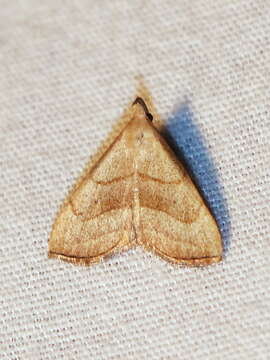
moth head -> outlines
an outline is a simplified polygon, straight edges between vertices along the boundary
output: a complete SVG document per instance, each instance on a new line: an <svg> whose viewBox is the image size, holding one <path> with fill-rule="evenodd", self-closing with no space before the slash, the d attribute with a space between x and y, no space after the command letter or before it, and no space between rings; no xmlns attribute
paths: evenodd
<svg viewBox="0 0 270 360"><path fill-rule="evenodd" d="M137 105L138 112L141 112L143 116L147 118L148 120L152 122L153 118L152 114L149 111L145 102L141 97L137 97L133 103L132 105L134 106Z"/></svg>

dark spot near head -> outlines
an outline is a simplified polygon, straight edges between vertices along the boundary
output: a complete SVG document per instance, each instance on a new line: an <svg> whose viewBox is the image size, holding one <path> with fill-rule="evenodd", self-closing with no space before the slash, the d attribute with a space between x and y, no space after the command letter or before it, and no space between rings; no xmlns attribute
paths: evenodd
<svg viewBox="0 0 270 360"><path fill-rule="evenodd" d="M140 104L143 108L146 115L149 120L152 121L153 119L153 117L151 113L149 113L147 106L143 99L141 97L137 97L133 103L133 105L136 104Z"/></svg>
<svg viewBox="0 0 270 360"><path fill-rule="evenodd" d="M76 244L80 244L81 240L80 238L75 238L75 242Z"/></svg>
<svg viewBox="0 0 270 360"><path fill-rule="evenodd" d="M153 115L152 114L148 112L149 113L146 113L147 118L151 121L153 120Z"/></svg>
<svg viewBox="0 0 270 360"><path fill-rule="evenodd" d="M141 144L143 141L144 136L143 132L140 132L136 137L137 142Z"/></svg>

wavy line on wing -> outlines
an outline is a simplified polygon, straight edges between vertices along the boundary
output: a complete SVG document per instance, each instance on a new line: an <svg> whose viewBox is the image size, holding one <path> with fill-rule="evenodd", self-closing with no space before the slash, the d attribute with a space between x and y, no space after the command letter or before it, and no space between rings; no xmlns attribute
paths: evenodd
<svg viewBox="0 0 270 360"><path fill-rule="evenodd" d="M200 205L197 211L198 211L198 213L195 218L194 220L190 221L184 221L180 219L166 211L152 207L148 206L141 206L141 208L149 209L151 210L160 212L165 214L181 223L186 224L191 224L196 221L199 216L199 214L203 204L200 204Z"/></svg>
<svg viewBox="0 0 270 360"><path fill-rule="evenodd" d="M168 240L173 242L177 243L181 242L181 238L178 238L178 239L171 236L171 235L157 227L157 231L156 233L157 239L159 233L166 237ZM201 246L202 245L194 242L195 241L189 240L188 242L190 246L192 246L196 248L200 248ZM153 233L154 232L151 228L143 226L143 234L149 232Z"/></svg>
<svg viewBox="0 0 270 360"><path fill-rule="evenodd" d="M92 220L101 216L106 213L108 213L116 210L131 209L131 206L124 206L126 207L121 207L111 208L107 210L105 210L98 214L92 217L87 217L80 220L83 222L84 222ZM73 215L78 216L83 216L83 213L78 212L74 209L74 205L72 201L70 199L69 204L70 205Z"/></svg>
<svg viewBox="0 0 270 360"><path fill-rule="evenodd" d="M157 182L163 185L178 185L182 183L182 180L169 181L165 181L158 178L156 178L146 174L138 172L138 176L144 181L148 181L148 180L152 181ZM90 178L91 181L98 185L110 185L110 184L119 182L127 179L135 175L135 172L133 172L133 173L126 176L118 177L112 179L107 181L97 180L92 179L94 178Z"/></svg>

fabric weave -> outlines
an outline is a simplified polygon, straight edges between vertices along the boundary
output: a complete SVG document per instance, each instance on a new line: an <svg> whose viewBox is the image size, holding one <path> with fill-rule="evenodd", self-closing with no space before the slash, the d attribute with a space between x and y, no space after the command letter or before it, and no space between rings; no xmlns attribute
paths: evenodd
<svg viewBox="0 0 270 360"><path fill-rule="evenodd" d="M269 359L270 348L269 253L270 212L269 161L270 153L269 86L270 80L269 1L173 0L126 1L52 0L43 1L25 0L1 0L0 20L0 281L0 358L4 360L31 359L179 359L184 360L211 359ZM134 94L137 75L142 75L160 115L167 125L165 132L178 153L183 157L219 223L224 240L225 258L220 264L204 268L190 268L175 266L139 249L128 251L92 267L86 268L47 259L47 239L57 209L89 158L95 151Z"/></svg>

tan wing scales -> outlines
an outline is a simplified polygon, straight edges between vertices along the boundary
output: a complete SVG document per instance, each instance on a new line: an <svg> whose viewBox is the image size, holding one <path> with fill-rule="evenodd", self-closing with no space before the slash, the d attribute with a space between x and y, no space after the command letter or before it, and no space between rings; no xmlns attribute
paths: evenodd
<svg viewBox="0 0 270 360"><path fill-rule="evenodd" d="M194 265L202 265L220 261L222 252L221 237L215 221L200 195L183 166L172 152L151 123L146 119L141 122L139 127L142 134L140 144L137 148L135 159L139 175L139 190L141 243L147 249L152 250L164 258L176 263L184 263Z"/></svg>
<svg viewBox="0 0 270 360"><path fill-rule="evenodd" d="M106 152L71 194L65 204L62 208L53 226L52 232L49 241L49 257L53 257L72 262L82 264L88 264L99 261L103 257L108 255L124 247L131 246L135 236L132 224L132 194L133 170L132 166L133 162L131 152L126 150L124 137L120 135Z"/></svg>
<svg viewBox="0 0 270 360"><path fill-rule="evenodd" d="M49 241L49 256L80 264L88 264L99 261L103 257L123 248L127 248L133 245L135 241L146 249L152 251L169 261L176 263L184 263L190 265L204 265L219 261L222 253L221 238L215 221L183 166L178 160L150 121L147 105L139 98L136 104L132 105L126 115L128 120L124 128L111 145L76 186L74 191L70 194L61 209L55 221Z"/></svg>

